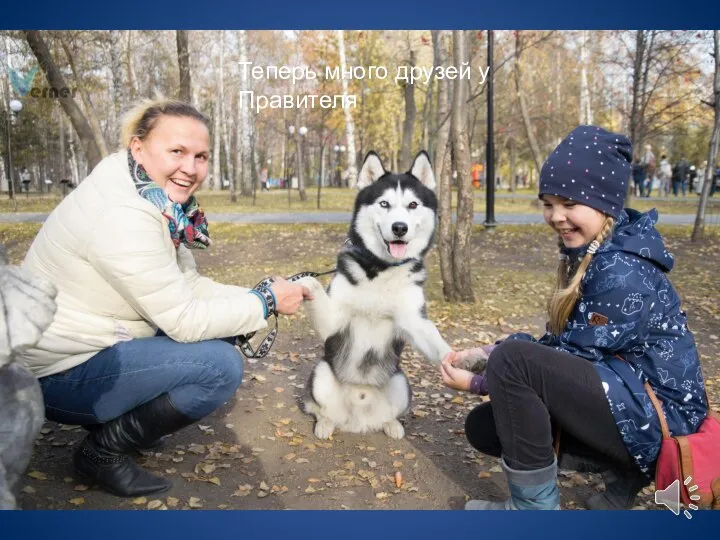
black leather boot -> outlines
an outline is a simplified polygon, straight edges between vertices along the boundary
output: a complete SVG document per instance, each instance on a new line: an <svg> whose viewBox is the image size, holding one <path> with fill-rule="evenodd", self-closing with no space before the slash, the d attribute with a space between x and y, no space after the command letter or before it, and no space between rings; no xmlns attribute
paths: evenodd
<svg viewBox="0 0 720 540"><path fill-rule="evenodd" d="M634 469L628 470L610 469L602 474L606 487L605 492L595 494L586 500L586 507L591 510L627 510L633 508L636 497L640 490L650 483L647 479L640 471Z"/></svg>
<svg viewBox="0 0 720 540"><path fill-rule="evenodd" d="M73 460L76 471L81 475L89 478L106 490L118 496L131 497L167 491L173 484L168 480L157 476L141 468L135 461L130 454L167 434L172 433L195 422L176 410L171 403L167 394L162 395L110 421L91 431L74 454Z"/></svg>
<svg viewBox="0 0 720 540"><path fill-rule="evenodd" d="M161 450L165 445L167 437L162 437L154 441L151 441L144 446L136 448L137 453L157 451ZM87 424L82 426L85 430L90 432L95 431L101 428L103 424L99 423L95 424Z"/></svg>

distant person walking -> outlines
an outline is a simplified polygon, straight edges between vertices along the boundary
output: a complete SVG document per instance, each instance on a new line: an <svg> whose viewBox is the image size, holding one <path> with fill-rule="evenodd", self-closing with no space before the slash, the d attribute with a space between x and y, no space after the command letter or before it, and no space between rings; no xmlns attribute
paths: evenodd
<svg viewBox="0 0 720 540"><path fill-rule="evenodd" d="M665 154L663 154L660 161L658 171L658 177L660 184L659 188L660 194L664 196L668 196L670 191L670 187L672 176L672 167Z"/></svg>
<svg viewBox="0 0 720 540"><path fill-rule="evenodd" d="M679 191L682 191L683 198L686 194L688 177L690 165L686 158L683 156L674 167L672 179L673 195L677 197Z"/></svg>

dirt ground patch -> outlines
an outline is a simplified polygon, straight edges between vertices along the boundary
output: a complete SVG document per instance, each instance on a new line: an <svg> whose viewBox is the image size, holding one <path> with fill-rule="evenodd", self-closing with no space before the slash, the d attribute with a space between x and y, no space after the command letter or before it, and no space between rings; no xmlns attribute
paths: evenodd
<svg viewBox="0 0 720 540"><path fill-rule="evenodd" d="M21 505L27 509L153 509L176 508L235 509L460 509L467 497L503 497L507 492L497 459L480 456L468 445L463 432L465 414L480 402L481 398L444 388L437 371L406 347L402 364L414 390L412 411L404 421L407 437L397 442L380 433L367 436L338 433L329 442L314 439L311 419L297 408L311 369L323 349L302 313L280 321L280 335L271 354L263 360L246 362L244 382L232 401L203 421L168 438L162 448L140 457L141 464L174 480L174 487L163 496L121 500L84 484L71 471L71 453L84 435L83 428L46 423L22 486ZM477 299L473 304L453 305L443 301L436 251L428 256L429 278L427 284L428 312L448 341L459 349L489 342L520 330L539 336L544 322L544 301L552 285L556 252L551 236L540 226L501 227L489 233L479 228L472 239L473 281ZM304 270L325 270L333 266L335 254L345 238L345 226L214 225L214 247L196 255L201 272L222 282L251 286L268 274L289 275ZM720 237L714 230L702 244L689 244L689 229L677 227L662 229L678 263L670 276L681 295L701 354L711 400L717 405L720 400L720 274L716 268L720 255ZM562 506L569 509L582 508L585 497L602 487L600 476L561 471ZM19 263L38 227L34 225L0 225L0 240L10 244L11 262ZM652 508L652 488L645 489L637 508Z"/></svg>

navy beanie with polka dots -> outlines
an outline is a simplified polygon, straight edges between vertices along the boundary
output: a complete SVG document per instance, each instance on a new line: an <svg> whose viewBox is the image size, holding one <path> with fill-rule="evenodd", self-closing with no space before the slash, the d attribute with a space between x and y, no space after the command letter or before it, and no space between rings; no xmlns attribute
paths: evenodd
<svg viewBox="0 0 720 540"><path fill-rule="evenodd" d="M579 126L566 137L547 158L541 170L539 196L546 194L563 197L596 209L616 219L622 210L630 181L632 154L632 145L626 136L612 133L596 126Z"/></svg>

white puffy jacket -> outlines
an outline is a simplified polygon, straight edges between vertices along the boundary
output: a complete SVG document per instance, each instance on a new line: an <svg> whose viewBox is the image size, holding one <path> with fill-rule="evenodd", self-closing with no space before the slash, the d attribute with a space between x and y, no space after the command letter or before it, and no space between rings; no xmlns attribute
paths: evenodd
<svg viewBox="0 0 720 540"><path fill-rule="evenodd" d="M35 347L24 352L21 359L36 376L41 377L64 371L83 363L99 351L121 341L154 335L159 328L175 341L194 342L249 333L266 327L263 300L243 288L219 284L198 274L192 252L182 245L177 250L171 240L166 220L156 206L138 195L128 169L126 150L104 158L86 179L58 205L41 228L22 265L26 270L50 280L58 287L57 312L52 323Z"/></svg>

